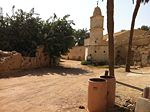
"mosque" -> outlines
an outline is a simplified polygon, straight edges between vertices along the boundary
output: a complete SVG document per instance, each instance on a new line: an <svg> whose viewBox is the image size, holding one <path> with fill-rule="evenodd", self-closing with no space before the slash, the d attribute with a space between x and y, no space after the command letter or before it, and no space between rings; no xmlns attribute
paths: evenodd
<svg viewBox="0 0 150 112"><path fill-rule="evenodd" d="M99 8L98 5L94 8L93 14L90 18L90 37L84 40L84 46L76 46L69 50L71 51L63 58L74 60L87 60L89 59L93 61L94 62L107 64L108 62L108 35L103 35L103 30L104 30L103 26L104 22L104 17L102 14L100 7ZM136 29L135 28L133 38L132 57L131 62L132 66L134 64L142 66L149 66L150 64L150 31L147 31ZM129 30L122 30L119 32L114 33L115 55L115 64L118 65L124 65L126 61L127 52L128 46L128 40L130 32Z"/></svg>
<svg viewBox="0 0 150 112"><path fill-rule="evenodd" d="M94 62L106 62L107 64L108 60L108 41L103 38L103 30L104 30L103 26L104 20L104 16L102 16L101 10L98 6L97 4L97 7L95 7L93 14L90 18L90 37L86 39L85 39L84 43L85 51L85 60L88 60L88 58L92 58L90 59Z"/></svg>

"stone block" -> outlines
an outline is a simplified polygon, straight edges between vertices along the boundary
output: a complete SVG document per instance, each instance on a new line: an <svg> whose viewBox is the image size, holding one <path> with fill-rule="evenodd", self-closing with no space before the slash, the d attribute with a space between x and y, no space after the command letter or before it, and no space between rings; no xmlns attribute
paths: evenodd
<svg viewBox="0 0 150 112"><path fill-rule="evenodd" d="M150 112L150 100L145 98L140 97L140 99L139 97L136 103L136 105L135 112Z"/></svg>
<svg viewBox="0 0 150 112"><path fill-rule="evenodd" d="M21 67L23 69L27 69L31 68L31 62L30 57L23 57L23 61Z"/></svg>
<svg viewBox="0 0 150 112"><path fill-rule="evenodd" d="M22 59L22 55L20 53L14 52L1 52L1 57L2 55L0 62L0 72L6 72L12 70L19 69L21 67Z"/></svg>

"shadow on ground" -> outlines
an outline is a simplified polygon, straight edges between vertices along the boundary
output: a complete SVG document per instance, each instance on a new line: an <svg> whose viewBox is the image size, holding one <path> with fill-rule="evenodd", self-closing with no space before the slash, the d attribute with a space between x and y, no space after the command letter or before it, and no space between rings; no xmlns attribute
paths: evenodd
<svg viewBox="0 0 150 112"><path fill-rule="evenodd" d="M69 75L83 75L87 73L90 73L90 71L81 69L79 68L72 68L60 66L55 66L57 67L46 68L42 68L27 70L14 71L7 73L0 73L0 79L5 78L21 77L24 76L37 76L50 75L54 75L56 74L64 76Z"/></svg>
<svg viewBox="0 0 150 112"><path fill-rule="evenodd" d="M126 107L121 106L116 104L115 106L109 109L107 107L107 112L131 112L131 110ZM84 106L80 106L77 108L82 109L87 111L85 112L88 112L88 109ZM78 107L73 107L76 108Z"/></svg>
<svg viewBox="0 0 150 112"><path fill-rule="evenodd" d="M115 105L113 109L108 110L107 112L131 112L130 109L127 108L119 105Z"/></svg>

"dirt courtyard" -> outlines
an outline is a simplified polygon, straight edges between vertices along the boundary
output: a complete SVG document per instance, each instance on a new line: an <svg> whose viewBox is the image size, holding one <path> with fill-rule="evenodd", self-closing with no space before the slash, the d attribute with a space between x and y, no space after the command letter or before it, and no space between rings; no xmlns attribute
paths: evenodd
<svg viewBox="0 0 150 112"><path fill-rule="evenodd" d="M21 71L16 71L16 72L0 74L0 112L87 112L87 97L88 79L92 77L98 77L101 75L103 75L106 68L89 67L81 65L79 61L63 60L62 59L60 67L50 68L43 68L31 70ZM119 68L115 70L116 80L117 78L116 97L116 103L122 105L126 100L131 99L134 101L140 96L144 87L150 85L150 67L139 69L137 70L133 68L131 73L125 73L123 68ZM79 106L84 106L86 109L80 109Z"/></svg>

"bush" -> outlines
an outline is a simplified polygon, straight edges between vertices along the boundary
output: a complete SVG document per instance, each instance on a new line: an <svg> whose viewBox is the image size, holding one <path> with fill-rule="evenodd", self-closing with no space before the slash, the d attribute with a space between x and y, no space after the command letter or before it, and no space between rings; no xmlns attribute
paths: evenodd
<svg viewBox="0 0 150 112"><path fill-rule="evenodd" d="M81 64L84 65L88 65L99 66L108 65L108 62L104 61L98 62L86 61L81 61Z"/></svg>
<svg viewBox="0 0 150 112"><path fill-rule="evenodd" d="M81 61L81 64L84 65L92 65L92 62L90 61Z"/></svg>

